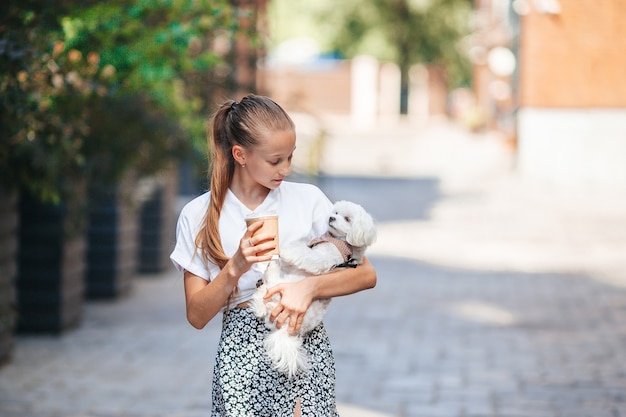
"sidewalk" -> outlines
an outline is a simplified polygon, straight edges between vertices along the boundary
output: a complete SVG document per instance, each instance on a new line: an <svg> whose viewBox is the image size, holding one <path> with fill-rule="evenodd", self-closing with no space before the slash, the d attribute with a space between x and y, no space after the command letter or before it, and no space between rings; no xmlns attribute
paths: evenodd
<svg viewBox="0 0 626 417"><path fill-rule="evenodd" d="M363 203L379 221L379 239L368 254L380 277L376 289L335 299L325 320L337 362L337 395L342 417L626 417L626 244L626 197L608 193L553 190L525 183L514 175L512 155L494 135L474 136L443 123L426 126L378 126L354 132L341 123L332 125L323 160L321 185L332 199L344 198ZM186 323L181 277L171 269L160 275L137 277L132 295L117 301L87 303L83 326L60 337L17 337L13 360L0 369L0 417L196 417L209 415L211 373L220 324L216 319L200 333Z"/></svg>

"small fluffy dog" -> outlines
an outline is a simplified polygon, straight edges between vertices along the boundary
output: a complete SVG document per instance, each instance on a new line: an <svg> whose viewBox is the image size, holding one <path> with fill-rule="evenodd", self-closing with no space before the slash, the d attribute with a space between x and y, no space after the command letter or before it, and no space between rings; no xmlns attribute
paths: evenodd
<svg viewBox="0 0 626 417"><path fill-rule="evenodd" d="M331 299L315 300L305 314L299 334L289 335L287 322L279 329L269 321L270 314L281 298L277 295L268 300L263 299L268 288L283 282L296 282L310 275L318 275L329 272L336 268L355 267L362 262L364 251L376 240L376 231L374 220L360 205L347 201L337 201L328 220L328 232L308 243L301 242L281 248L279 259L270 262L259 287L251 300L250 305L257 317L265 319L266 324L271 331L264 343L266 351L276 369L291 378L297 373L309 368L309 361L302 344L304 335L316 327L322 320L330 304Z"/></svg>

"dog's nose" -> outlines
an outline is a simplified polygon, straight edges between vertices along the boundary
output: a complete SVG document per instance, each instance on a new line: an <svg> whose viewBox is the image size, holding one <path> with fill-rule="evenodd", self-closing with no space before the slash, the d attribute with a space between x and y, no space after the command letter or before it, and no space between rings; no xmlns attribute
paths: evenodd
<svg viewBox="0 0 626 417"><path fill-rule="evenodd" d="M333 216L332 216L329 218L329 222L333 222L337 219Z"/></svg>

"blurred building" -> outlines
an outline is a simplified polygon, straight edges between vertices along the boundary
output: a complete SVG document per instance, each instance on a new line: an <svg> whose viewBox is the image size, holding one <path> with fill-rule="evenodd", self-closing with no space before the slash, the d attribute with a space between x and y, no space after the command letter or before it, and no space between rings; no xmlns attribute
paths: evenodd
<svg viewBox="0 0 626 417"><path fill-rule="evenodd" d="M484 113L488 127L500 130L516 145L519 171L523 176L559 186L584 186L626 189L626 43L626 0L475 0L475 32L472 38L472 57L475 65L474 86L478 105Z"/></svg>
<svg viewBox="0 0 626 417"><path fill-rule="evenodd" d="M382 62L369 55L357 56L351 59L339 59L320 55L318 51L311 49L311 55L303 56L302 53L307 44L306 39L293 39L294 44L285 51L286 56L272 57L259 65L257 72L264 88L261 92L270 96L290 110L311 113L320 116L339 116L348 117L356 127L367 127L380 122L396 121L400 119L400 71L397 65L391 62ZM433 117L445 116L447 111L446 104L448 92L445 76L439 67L433 66L415 65L410 72L409 118L418 122L424 122Z"/></svg>

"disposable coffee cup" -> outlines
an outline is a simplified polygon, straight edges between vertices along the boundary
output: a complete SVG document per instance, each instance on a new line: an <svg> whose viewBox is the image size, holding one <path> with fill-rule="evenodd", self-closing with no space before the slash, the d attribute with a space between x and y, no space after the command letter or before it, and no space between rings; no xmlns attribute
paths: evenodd
<svg viewBox="0 0 626 417"><path fill-rule="evenodd" d="M278 245L279 245L278 230L278 218L277 214L273 212L267 213L253 213L245 217L247 227L248 226L259 221L263 221L263 224L261 228L255 231L252 237L258 235L268 233L266 234L275 235L274 240L276 243L276 248L274 249L262 251L257 253L257 256L261 256L269 254L278 256L279 252Z"/></svg>

